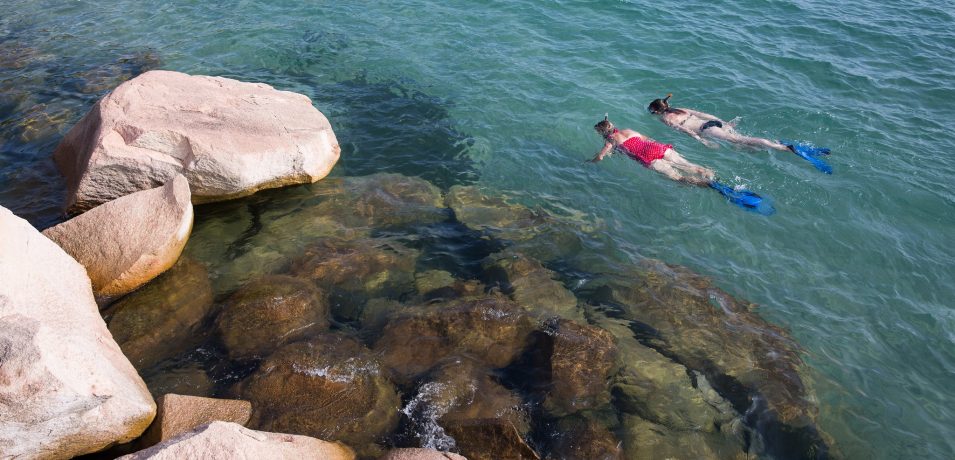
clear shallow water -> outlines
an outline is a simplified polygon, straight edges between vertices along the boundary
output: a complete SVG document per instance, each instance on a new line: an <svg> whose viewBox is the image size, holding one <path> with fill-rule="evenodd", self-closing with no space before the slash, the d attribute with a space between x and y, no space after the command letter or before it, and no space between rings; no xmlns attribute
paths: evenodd
<svg viewBox="0 0 955 460"><path fill-rule="evenodd" d="M42 228L58 221L63 186L49 157L60 136L121 76L152 67L256 80L309 95L333 123L345 154L334 175L359 175L384 170L422 176L441 186L474 181L550 208L583 212L607 225L608 236L623 252L684 264L715 279L726 290L761 304L762 315L785 327L806 347L820 401L821 427L836 438L838 448L849 458L950 457L955 453L955 390L950 386L955 373L955 250L950 245L955 227L955 199L952 121L955 117L955 37L951 8L922 2L902 8L875 3L771 2L749 0L716 5L711 2L402 2L398 4L169 2L156 8L129 1L111 5L83 2L1 2L0 40L0 203ZM606 112L618 123L674 144L687 158L715 168L720 176L774 198L778 212L769 219L739 210L711 192L671 184L622 157L598 165L582 164L601 144L590 127ZM722 148L713 151L663 126L644 111L647 102L673 91L674 103L730 118L741 116L741 132L806 140L832 148L835 175L825 176L794 155Z"/></svg>

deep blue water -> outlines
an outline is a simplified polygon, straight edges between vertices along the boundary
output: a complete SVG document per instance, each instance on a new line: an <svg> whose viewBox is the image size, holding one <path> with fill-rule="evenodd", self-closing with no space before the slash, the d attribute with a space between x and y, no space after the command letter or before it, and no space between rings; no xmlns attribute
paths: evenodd
<svg viewBox="0 0 955 460"><path fill-rule="evenodd" d="M653 257L688 266L715 279L726 290L760 304L762 315L785 327L804 345L819 400L821 425L848 458L950 458L955 455L955 211L955 123L955 4L919 1L907 3L740 0L725 2L536 1L260 2L174 2L2 1L0 10L0 203L42 228L59 222L64 187L49 157L59 139L97 99L123 79L150 68L229 76L308 94L331 121L344 150L335 175L361 175L383 170L421 176L440 186L474 182L509 194L520 200L605 223L610 238L626 257ZM714 168L728 182L749 187L773 199L778 213L767 218L735 208L711 191L673 184L619 155L597 165L583 164L602 144L591 128L606 112L619 124L671 143L688 159ZM674 104L740 120L738 130L753 135L803 140L830 147L834 175L823 175L791 153L708 148L662 125L645 112L647 102L672 91Z"/></svg>

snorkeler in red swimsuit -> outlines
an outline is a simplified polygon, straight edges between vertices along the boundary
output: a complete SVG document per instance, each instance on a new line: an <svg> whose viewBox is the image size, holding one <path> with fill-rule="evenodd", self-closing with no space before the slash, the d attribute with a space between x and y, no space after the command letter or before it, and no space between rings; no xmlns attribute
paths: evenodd
<svg viewBox="0 0 955 460"><path fill-rule="evenodd" d="M633 159L640 162L645 166L664 175L673 180L701 186L707 186L712 182L715 175L713 171L688 161L673 149L671 145L657 142L635 131L627 129L619 130L606 118L602 121L597 123L594 128L606 141L605 146L590 162L599 162L614 149L620 149Z"/></svg>

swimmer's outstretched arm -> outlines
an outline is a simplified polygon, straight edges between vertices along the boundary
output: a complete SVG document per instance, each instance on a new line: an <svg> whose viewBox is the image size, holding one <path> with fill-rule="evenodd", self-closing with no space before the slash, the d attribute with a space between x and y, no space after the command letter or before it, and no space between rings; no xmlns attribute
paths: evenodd
<svg viewBox="0 0 955 460"><path fill-rule="evenodd" d="M594 163L601 161L605 156L613 150L613 143L607 142L600 152L597 153L593 159L587 161Z"/></svg>

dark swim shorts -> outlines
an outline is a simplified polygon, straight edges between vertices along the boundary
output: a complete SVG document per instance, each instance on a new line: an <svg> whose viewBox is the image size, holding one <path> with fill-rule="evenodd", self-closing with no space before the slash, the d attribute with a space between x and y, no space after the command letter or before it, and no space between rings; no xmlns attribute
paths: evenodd
<svg viewBox="0 0 955 460"><path fill-rule="evenodd" d="M714 127L722 128L723 124L719 121L715 120L710 120L701 125L700 130L699 128L700 132L701 132L709 128Z"/></svg>

